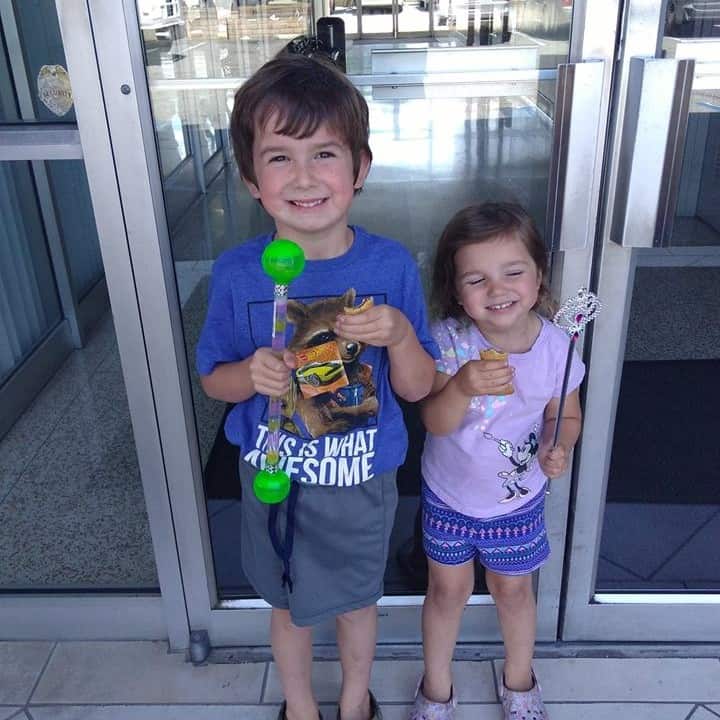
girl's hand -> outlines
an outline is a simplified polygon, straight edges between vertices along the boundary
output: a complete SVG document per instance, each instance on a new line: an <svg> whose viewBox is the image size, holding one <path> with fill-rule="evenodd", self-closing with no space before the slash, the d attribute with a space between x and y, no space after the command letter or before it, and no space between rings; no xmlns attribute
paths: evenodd
<svg viewBox="0 0 720 720"><path fill-rule="evenodd" d="M295 356L286 349L281 356L270 348L263 347L256 350L249 363L249 373L255 392L272 397L283 397L290 388L290 370L295 369Z"/></svg>
<svg viewBox="0 0 720 720"><path fill-rule="evenodd" d="M505 386L511 383L514 375L514 370L508 365L506 360L470 360L460 368L453 378L462 394L469 397L483 395L496 394Z"/></svg>
<svg viewBox="0 0 720 720"><path fill-rule="evenodd" d="M404 314L398 309L386 304L374 306L363 312L352 314L343 313L336 317L335 332L342 337L378 347L392 347L399 344L407 337L411 327L410 323Z"/></svg>
<svg viewBox="0 0 720 720"><path fill-rule="evenodd" d="M538 455L538 461L542 470L549 479L554 479L565 473L568 465L569 455L568 449L561 445L554 446L556 447L541 446Z"/></svg>

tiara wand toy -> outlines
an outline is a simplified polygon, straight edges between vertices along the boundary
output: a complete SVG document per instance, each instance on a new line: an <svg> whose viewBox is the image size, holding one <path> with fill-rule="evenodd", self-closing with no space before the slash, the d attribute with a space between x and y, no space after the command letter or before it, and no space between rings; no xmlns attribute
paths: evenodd
<svg viewBox="0 0 720 720"><path fill-rule="evenodd" d="M271 348L281 355L285 348L285 335L287 320L288 284L302 273L306 261L302 248L290 240L278 238L270 243L263 252L261 262L264 271L275 282L274 291L273 324ZM270 397L268 413L268 434L265 467L256 474L253 484L253 491L258 500L267 504L276 504L281 502L288 496L290 489L290 478L279 466L280 452L281 397Z"/></svg>
<svg viewBox="0 0 720 720"><path fill-rule="evenodd" d="M558 409L557 419L553 437L552 448L556 447L557 445L567 391L572 360L572 354L577 340L584 331L587 324L594 320L601 308L601 303L598 297L584 287L581 287L575 296L567 299L561 306L553 318L553 322L567 333L569 337L569 344L566 359ZM550 479L548 478L546 494L550 493Z"/></svg>

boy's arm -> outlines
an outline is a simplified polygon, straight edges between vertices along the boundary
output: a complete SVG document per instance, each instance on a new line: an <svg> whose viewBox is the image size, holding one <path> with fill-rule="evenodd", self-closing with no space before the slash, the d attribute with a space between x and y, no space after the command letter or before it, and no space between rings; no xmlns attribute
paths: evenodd
<svg viewBox="0 0 720 720"><path fill-rule="evenodd" d="M200 377L202 387L206 394L215 399L234 403L243 402L257 393L278 397L286 394L290 385L290 369L294 367L295 357L287 350L281 358L269 348L259 348L255 353L244 360L217 364L211 373Z"/></svg>
<svg viewBox="0 0 720 720"><path fill-rule="evenodd" d="M234 403L241 402L251 397L255 392L250 377L248 365L251 358L246 358L245 360L220 364L208 375L200 376L201 385L205 393L213 399Z"/></svg>
<svg viewBox="0 0 720 720"><path fill-rule="evenodd" d="M339 335L375 346L387 348L390 362L389 379L394 392L407 401L414 402L426 396L431 389L435 372L435 362L419 341L413 326L402 311L389 305L384 304L375 306L359 314L340 314L336 321L336 331Z"/></svg>
<svg viewBox="0 0 720 720"><path fill-rule="evenodd" d="M435 371L435 361L420 343L412 326L406 318L407 331L400 342L387 348L390 362L390 383L395 393L408 402L415 402L425 397L431 390L434 381Z"/></svg>

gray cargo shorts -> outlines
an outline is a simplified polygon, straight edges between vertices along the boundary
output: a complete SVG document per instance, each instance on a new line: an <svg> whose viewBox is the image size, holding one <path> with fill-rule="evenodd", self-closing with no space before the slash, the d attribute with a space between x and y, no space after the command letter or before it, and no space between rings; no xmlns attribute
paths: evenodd
<svg viewBox="0 0 720 720"><path fill-rule="evenodd" d="M243 570L258 594L273 607L289 610L293 624L300 626L312 626L337 615L374 604L383 594L383 582L391 533L398 499L395 471L379 475L359 485L348 487L332 487L301 484L295 509L295 525L290 570L293 586L292 593L282 584L283 564L272 545L268 529L269 506L257 500L252 489L256 468L241 460L239 464L239 474L242 487L241 550ZM278 507L276 527L280 540L285 541L287 500Z"/></svg>

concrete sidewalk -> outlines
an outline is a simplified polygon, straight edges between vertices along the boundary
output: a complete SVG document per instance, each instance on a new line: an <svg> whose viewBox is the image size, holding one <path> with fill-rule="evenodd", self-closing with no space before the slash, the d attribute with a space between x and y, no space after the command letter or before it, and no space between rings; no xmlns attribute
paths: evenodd
<svg viewBox="0 0 720 720"><path fill-rule="evenodd" d="M274 720L282 697L275 666L270 662L224 663L194 667L180 654L169 654L165 642L95 642L0 642L0 720L196 720ZM720 716L720 659L716 657L624 658L571 657L540 658L534 664L552 720L718 720ZM502 664L499 660L460 661L455 662L454 673L459 704L457 720L501 720L496 684ZM420 660L378 659L374 665L372 685L386 720L404 720L422 665ZM314 684L326 720L333 720L340 681L339 662L319 659L314 666Z"/></svg>

